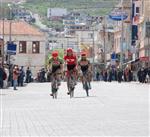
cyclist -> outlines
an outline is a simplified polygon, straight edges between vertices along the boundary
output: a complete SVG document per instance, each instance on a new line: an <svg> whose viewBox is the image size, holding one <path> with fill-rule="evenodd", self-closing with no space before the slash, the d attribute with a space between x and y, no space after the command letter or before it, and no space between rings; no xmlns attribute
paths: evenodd
<svg viewBox="0 0 150 137"><path fill-rule="evenodd" d="M80 69L82 74L81 73L81 78L82 84L84 80L83 76L84 78L84 75L88 75L88 81L89 89L91 89L91 84L90 84L92 77L91 70L91 66L90 62L87 58L87 57L86 53L82 52L81 54L81 58L78 63L79 67L79 71ZM84 84L83 87L84 89Z"/></svg>
<svg viewBox="0 0 150 137"><path fill-rule="evenodd" d="M68 48L67 50L67 54L68 55L64 56L65 63L66 61L67 69L67 88L68 86L68 80L69 72L72 72L70 71L74 72L75 81L75 85L76 85L77 75L77 68L76 70L77 63L77 59L73 52L73 49L72 48ZM69 91L67 94L69 95Z"/></svg>
<svg viewBox="0 0 150 137"><path fill-rule="evenodd" d="M49 60L49 64L50 70L52 74L53 77L53 74L56 74L56 78L58 81L58 86L60 86L60 76L58 74L62 72L63 72L63 60L58 56L58 52L57 51L53 51L52 54L52 56ZM49 95L53 96L53 94L51 94Z"/></svg>

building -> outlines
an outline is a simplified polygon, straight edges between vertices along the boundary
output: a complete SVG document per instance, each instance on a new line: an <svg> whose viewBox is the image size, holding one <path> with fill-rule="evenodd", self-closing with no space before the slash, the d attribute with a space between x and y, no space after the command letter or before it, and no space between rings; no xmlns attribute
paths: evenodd
<svg viewBox="0 0 150 137"><path fill-rule="evenodd" d="M92 30L92 28L88 30L79 30L75 32L75 34L78 38L79 42L79 48L81 53L83 51L87 53L87 57L89 58L91 63L94 63L92 62L96 63L98 61L96 60L97 54L97 43L96 38L97 40L97 35L98 31L93 28Z"/></svg>
<svg viewBox="0 0 150 137"><path fill-rule="evenodd" d="M51 20L59 20L63 18L63 17L67 15L67 9L61 8L48 8L47 13L47 18Z"/></svg>
<svg viewBox="0 0 150 137"><path fill-rule="evenodd" d="M86 18L84 21L85 16L80 14L81 13L74 12L69 13L67 16L64 17L63 22L64 26L64 30L67 35L75 35L75 33L76 31L89 30L89 26L86 22Z"/></svg>
<svg viewBox="0 0 150 137"><path fill-rule="evenodd" d="M146 22L148 22L150 14L149 15L149 10L150 2L146 0L134 0L133 3L132 10L133 8L132 29L132 44L134 44L135 48L135 55L134 59L138 59L139 61L139 65L142 66L147 66L148 62L149 51L148 38L146 38Z"/></svg>
<svg viewBox="0 0 150 137"><path fill-rule="evenodd" d="M19 66L30 67L32 71L34 76L35 76L37 71L41 68L45 66L45 53L46 39L45 34L41 32L36 28L30 25L23 21L11 21L5 20L4 23L4 27L3 25L3 21L0 21L0 33L1 37L3 33L3 26L4 28L4 35L5 51L6 53L4 54L7 54L7 43L11 41L17 45L17 48L16 55L11 55L10 59L10 63L13 64L18 64ZM9 63L8 61L7 63Z"/></svg>
<svg viewBox="0 0 150 137"><path fill-rule="evenodd" d="M117 65L121 60L124 66L125 67L128 62L131 62L137 59L138 57L138 55L136 53L138 45L137 37L138 37L137 27L135 23L137 22L135 17L134 22L132 22L131 18L134 18L133 13L133 11L137 10L136 16L137 16L138 12L138 8L134 7L134 9L132 8L133 4L131 0L124 0L123 3L119 3L118 6L119 7L123 7L123 11L128 15L127 19L123 20L123 23L121 20L115 21L106 16L103 20L102 24L100 25L99 36L99 44L101 44L101 47L105 55L102 57L104 58L103 61L105 60L106 61L105 63L109 64L114 65L116 60L118 62ZM120 10L118 9L120 8L113 9L117 11ZM112 54L115 55L115 56L112 56ZM121 58L122 56L122 60Z"/></svg>
<svg viewBox="0 0 150 137"><path fill-rule="evenodd" d="M48 38L48 42L47 47L46 54L48 57L50 53L54 50L58 50L64 53L64 51L68 48L73 48L76 53L80 52L79 47L79 41L77 36L73 36L67 35L64 36L63 34L62 36L58 36L56 37L52 36Z"/></svg>

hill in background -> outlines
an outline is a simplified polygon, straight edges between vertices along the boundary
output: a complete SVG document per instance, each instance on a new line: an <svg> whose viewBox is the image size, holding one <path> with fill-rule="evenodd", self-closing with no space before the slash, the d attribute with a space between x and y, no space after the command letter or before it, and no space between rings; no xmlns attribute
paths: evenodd
<svg viewBox="0 0 150 137"><path fill-rule="evenodd" d="M62 27L62 22L53 22L48 21L47 16L47 10L48 8L52 8L56 7L65 8L69 11L75 11L80 12L91 15L92 16L103 16L107 14L113 9L116 4L118 4L119 0L26 0L26 3L23 4L24 7L35 13L38 13L42 18L42 22L46 25L50 27L56 27L54 26L61 27Z"/></svg>

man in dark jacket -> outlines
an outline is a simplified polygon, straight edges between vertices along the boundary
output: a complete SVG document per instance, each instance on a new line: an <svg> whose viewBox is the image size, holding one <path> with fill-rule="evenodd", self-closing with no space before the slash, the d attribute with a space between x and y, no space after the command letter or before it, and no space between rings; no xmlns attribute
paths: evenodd
<svg viewBox="0 0 150 137"><path fill-rule="evenodd" d="M23 67L22 65L19 71L18 84L19 86L23 86L23 85L25 74Z"/></svg>
<svg viewBox="0 0 150 137"><path fill-rule="evenodd" d="M3 82L5 73L3 68L2 67L1 63L0 65L0 88L3 88Z"/></svg>
<svg viewBox="0 0 150 137"><path fill-rule="evenodd" d="M117 78L119 83L121 83L123 74L122 70L120 68L118 69Z"/></svg>
<svg viewBox="0 0 150 137"><path fill-rule="evenodd" d="M131 70L129 70L129 75L128 73L129 78L129 82L131 82L133 79L133 74Z"/></svg>
<svg viewBox="0 0 150 137"><path fill-rule="evenodd" d="M142 81L142 70L140 68L137 74L138 78L138 79L141 84Z"/></svg>
<svg viewBox="0 0 150 137"><path fill-rule="evenodd" d="M30 68L28 67L26 71L26 83L30 83L31 81L31 76L32 74Z"/></svg>
<svg viewBox="0 0 150 137"><path fill-rule="evenodd" d="M145 83L146 76L146 72L144 68L142 68L141 73L141 77L142 83Z"/></svg>
<svg viewBox="0 0 150 137"><path fill-rule="evenodd" d="M109 72L109 76L108 81L111 82L112 80L112 74L113 76L112 71L112 69L110 68Z"/></svg>

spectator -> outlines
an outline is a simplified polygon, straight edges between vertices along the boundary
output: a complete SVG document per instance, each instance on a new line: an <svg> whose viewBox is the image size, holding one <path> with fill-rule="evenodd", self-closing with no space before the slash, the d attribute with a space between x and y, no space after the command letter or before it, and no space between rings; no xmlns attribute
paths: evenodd
<svg viewBox="0 0 150 137"><path fill-rule="evenodd" d="M144 67L143 69L142 67L141 74L141 79L142 83L145 83L146 76L145 71Z"/></svg>
<svg viewBox="0 0 150 137"><path fill-rule="evenodd" d="M17 65L15 65L13 71L13 84L14 90L17 90L17 88L16 88L18 84L17 83L18 78L19 74L19 69Z"/></svg>
<svg viewBox="0 0 150 137"><path fill-rule="evenodd" d="M112 81L112 77L113 73L112 75L112 70L111 67L109 71L108 74L109 72L108 81L111 82Z"/></svg>
<svg viewBox="0 0 150 137"><path fill-rule="evenodd" d="M7 79L6 78L6 73L5 73L3 68L1 64L0 65L0 88L3 88L4 85L3 80Z"/></svg>
<svg viewBox="0 0 150 137"><path fill-rule="evenodd" d="M108 75L107 70L104 70L104 81L107 82L107 79Z"/></svg>
<svg viewBox="0 0 150 137"><path fill-rule="evenodd" d="M98 70L97 69L96 76L96 80L99 81L100 79L100 74Z"/></svg>
<svg viewBox="0 0 150 137"><path fill-rule="evenodd" d="M31 82L31 78L32 74L30 68L28 67L26 71L26 83L30 83Z"/></svg>
<svg viewBox="0 0 150 137"><path fill-rule="evenodd" d="M118 69L117 78L119 83L121 83L123 74L122 70L120 68Z"/></svg>
<svg viewBox="0 0 150 137"><path fill-rule="evenodd" d="M130 83L133 79L133 74L131 70L129 70L128 73L128 79Z"/></svg>
<svg viewBox="0 0 150 137"><path fill-rule="evenodd" d="M18 86L23 86L24 80L25 75L24 68L22 65L19 71L18 84Z"/></svg>
<svg viewBox="0 0 150 137"><path fill-rule="evenodd" d="M140 68L137 74L138 80L141 84L142 81L142 72L141 68Z"/></svg>
<svg viewBox="0 0 150 137"><path fill-rule="evenodd" d="M45 76L46 72L44 68L42 68L41 73L41 82L46 82L46 80Z"/></svg>

